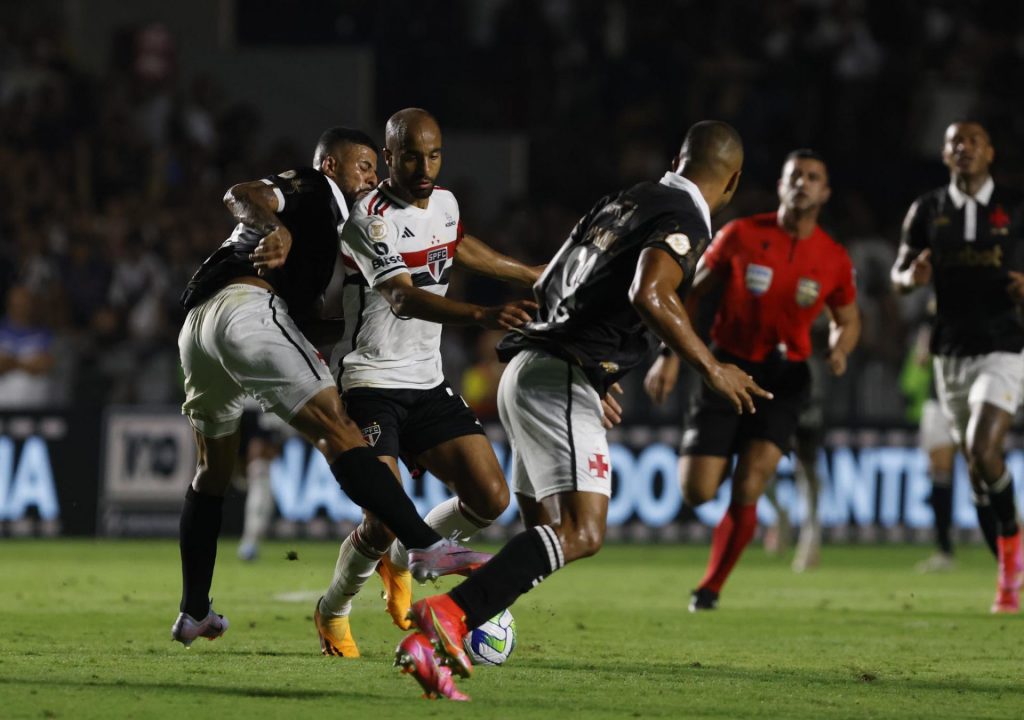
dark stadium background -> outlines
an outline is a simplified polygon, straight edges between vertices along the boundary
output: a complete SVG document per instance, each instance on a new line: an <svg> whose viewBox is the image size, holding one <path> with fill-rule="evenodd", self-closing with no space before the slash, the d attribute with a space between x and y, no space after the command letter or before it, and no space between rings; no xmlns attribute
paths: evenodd
<svg viewBox="0 0 1024 720"><path fill-rule="evenodd" d="M459 197L467 229L502 251L533 262L545 262L580 214L605 192L662 173L690 122L709 117L733 122L745 138L747 157L740 194L719 220L775 208L774 182L787 151L810 146L828 158L834 192L824 223L847 247L857 267L865 334L845 376L826 385L828 425L856 432L839 436L838 445L913 447L914 441L898 381L910 338L924 316L924 293L905 300L893 295L887 281L903 213L914 196L947 180L939 156L943 128L954 118L983 119L994 136L997 182L1024 184L1019 78L1024 76L1024 4L879 0L694 1L646 0L496 0L361 2L257 0L42 0L0 3L0 304L15 284L31 289L36 321L54 332L56 361L45 406L0 413L0 534L170 531L148 515L129 527L108 523L98 494L144 505L149 481L164 480L170 503L188 475L188 431L163 429L181 395L175 338L183 315L176 298L199 261L222 241L233 224L220 199L229 185L307 163L319 130L338 123L362 127L382 141L385 118L403 106L424 106L437 116L445 133L446 158L440 181ZM661 438L671 446L684 404L682 391L663 409L645 402L638 372L627 385L624 442L635 449ZM471 330L448 329L443 343L448 375L456 385L492 383L488 339ZM43 438L59 506L56 515L39 509L46 471L23 464L31 438ZM500 301L505 290L467 277L452 292L482 304ZM882 523L887 496L880 473L868 525ZM907 496L897 494L896 526L904 517ZM865 522L853 512L840 526Z"/></svg>

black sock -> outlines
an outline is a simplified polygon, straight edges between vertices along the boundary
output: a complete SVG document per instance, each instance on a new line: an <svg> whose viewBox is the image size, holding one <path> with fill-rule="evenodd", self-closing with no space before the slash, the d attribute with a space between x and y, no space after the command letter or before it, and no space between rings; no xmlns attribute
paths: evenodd
<svg viewBox="0 0 1024 720"><path fill-rule="evenodd" d="M368 447L357 447L342 453L330 467L342 490L358 505L377 516L407 548L425 548L442 539L440 535L426 524L416 510L415 506L389 468L378 460L373 450Z"/></svg>
<svg viewBox="0 0 1024 720"><path fill-rule="evenodd" d="M1014 483L1008 467L1006 468L1002 476L988 488L988 495L993 513L996 519L998 535L1005 537L1015 535L1018 531L1016 506L1014 492Z"/></svg>
<svg viewBox="0 0 1024 720"><path fill-rule="evenodd" d="M937 544L940 551L946 554L952 554L953 550L951 536L953 489L949 481L949 476L942 477L936 476L933 481L930 503L934 512L934 523Z"/></svg>
<svg viewBox="0 0 1024 720"><path fill-rule="evenodd" d="M974 501L979 525L986 543L994 556L998 559L998 552L996 540L997 534L997 518L990 504L989 498L987 494L979 494L975 490L974 497Z"/></svg>
<svg viewBox="0 0 1024 720"><path fill-rule="evenodd" d="M201 621L207 615L209 608L209 594L216 560L217 544L222 518L223 497L197 493L191 486L187 490L180 521L180 548L183 588L180 610Z"/></svg>
<svg viewBox="0 0 1024 720"><path fill-rule="evenodd" d="M548 575L564 566L564 556L557 536L551 526L538 526L527 530L515 536L487 563L449 593L452 598L466 613L466 628L475 628L496 614L512 605L518 597L532 589Z"/></svg>

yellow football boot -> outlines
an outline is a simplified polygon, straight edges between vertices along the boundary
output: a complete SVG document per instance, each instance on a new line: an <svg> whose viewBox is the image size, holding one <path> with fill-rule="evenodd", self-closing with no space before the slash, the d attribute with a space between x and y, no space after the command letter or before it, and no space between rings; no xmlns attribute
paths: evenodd
<svg viewBox="0 0 1024 720"><path fill-rule="evenodd" d="M391 616L395 625L404 631L410 629L412 624L406 617L412 604L412 576L409 570L400 568L391 562L389 553L385 553L378 564L376 569L381 578L384 588L383 594L386 604L386 610Z"/></svg>
<svg viewBox="0 0 1024 720"><path fill-rule="evenodd" d="M320 608L320 603L318 599L314 613L314 620L319 638L321 653L326 656L333 656L349 658L359 657L360 653L352 635L348 617L326 616L321 615Z"/></svg>

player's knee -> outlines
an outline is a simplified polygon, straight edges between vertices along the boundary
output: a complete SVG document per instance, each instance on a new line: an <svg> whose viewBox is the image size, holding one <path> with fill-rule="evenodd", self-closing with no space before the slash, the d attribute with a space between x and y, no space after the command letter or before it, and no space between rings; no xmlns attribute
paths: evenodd
<svg viewBox="0 0 1024 720"><path fill-rule="evenodd" d="M1003 461L1001 446L996 446L984 438L976 438L969 443L967 449L967 461L974 474L985 478L996 477Z"/></svg>
<svg viewBox="0 0 1024 720"><path fill-rule="evenodd" d="M502 481L493 484L486 493L481 493L474 497L463 501L464 505L475 515L480 519L492 522L500 516L508 507L510 500L510 494L506 483Z"/></svg>
<svg viewBox="0 0 1024 720"><path fill-rule="evenodd" d="M394 535L390 531L379 519L374 516L365 516L358 527L358 534L363 543L379 551L384 551L389 547L394 539Z"/></svg>
<svg viewBox="0 0 1024 720"><path fill-rule="evenodd" d="M708 488L696 483L684 480L682 487L684 501L687 506L694 508L699 506L713 499L715 494L714 492L709 492Z"/></svg>
<svg viewBox="0 0 1024 720"><path fill-rule="evenodd" d="M566 562L595 555L602 548L604 535L603 528L597 523L585 522L575 526L565 535L566 543Z"/></svg>

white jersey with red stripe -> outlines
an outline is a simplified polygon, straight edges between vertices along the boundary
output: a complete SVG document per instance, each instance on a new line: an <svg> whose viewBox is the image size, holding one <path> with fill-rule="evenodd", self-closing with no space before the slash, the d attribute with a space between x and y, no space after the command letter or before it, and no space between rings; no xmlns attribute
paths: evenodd
<svg viewBox="0 0 1024 720"><path fill-rule="evenodd" d="M396 315L385 298L372 288L400 273L409 274L415 286L441 296L446 294L454 258L462 233L458 203L451 192L436 186L426 208L418 208L399 199L390 192L386 181L355 205L342 233L341 254L345 272L343 292L345 335L332 354L331 365L343 390L362 387L429 389L443 382L440 346L441 324Z"/></svg>

